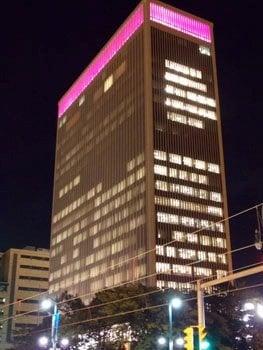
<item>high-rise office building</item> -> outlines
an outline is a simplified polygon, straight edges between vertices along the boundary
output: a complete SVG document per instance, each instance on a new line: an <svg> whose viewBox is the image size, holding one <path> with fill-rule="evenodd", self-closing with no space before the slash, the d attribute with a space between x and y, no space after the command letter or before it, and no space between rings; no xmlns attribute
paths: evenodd
<svg viewBox="0 0 263 350"><path fill-rule="evenodd" d="M38 249L34 247L26 247L22 249L10 249L2 254L0 270L0 311L3 315L0 318L0 323L2 330L0 328L0 349L5 350L11 348L16 336L27 332L42 322L43 317L46 313L39 311L39 302L43 296L42 294L48 290L49 268L49 251L45 249ZM4 294L1 303L1 285Z"/></svg>
<svg viewBox="0 0 263 350"><path fill-rule="evenodd" d="M218 222L228 215L214 44L212 23L156 1L142 1L66 93L59 101L51 244L51 262L50 291L58 293L67 290L71 293L81 295L85 294L87 299L96 291L128 281L137 281L151 285L187 290L193 287L192 281L201 278L225 275L231 267L229 228L227 222Z"/></svg>

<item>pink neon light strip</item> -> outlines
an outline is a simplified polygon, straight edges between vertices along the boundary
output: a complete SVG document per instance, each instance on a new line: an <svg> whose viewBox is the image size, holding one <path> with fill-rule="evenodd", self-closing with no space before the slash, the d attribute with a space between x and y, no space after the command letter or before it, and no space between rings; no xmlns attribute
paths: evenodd
<svg viewBox="0 0 263 350"><path fill-rule="evenodd" d="M60 100L58 104L58 116L61 117L62 115L72 104L80 95L83 91L95 78L107 64L118 52L124 45L128 40L141 25L143 22L143 5L140 5L138 8L131 16L123 25L108 43L106 46L80 76L76 81L66 93Z"/></svg>
<svg viewBox="0 0 263 350"><path fill-rule="evenodd" d="M173 10L168 9L162 6L155 3L150 3L150 19L154 22L156 22L179 31L207 42L211 42L211 32L210 27L208 24L182 14Z"/></svg>

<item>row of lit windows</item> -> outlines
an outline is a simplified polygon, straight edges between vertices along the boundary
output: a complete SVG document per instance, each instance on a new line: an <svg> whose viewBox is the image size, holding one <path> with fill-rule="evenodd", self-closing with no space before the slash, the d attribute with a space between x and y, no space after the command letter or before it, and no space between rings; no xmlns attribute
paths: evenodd
<svg viewBox="0 0 263 350"><path fill-rule="evenodd" d="M59 191L59 198L60 198L66 194L76 186L80 183L80 175L79 175L76 177L66 185Z"/></svg>
<svg viewBox="0 0 263 350"><path fill-rule="evenodd" d="M209 277L213 275L213 273L212 269L204 267L193 267L185 265L176 264L172 264L160 262L156 262L156 271L157 273L168 274L187 275L192 276L192 272L193 272L195 276ZM222 276L227 276L227 271L225 270L217 270L217 276L223 277Z"/></svg>
<svg viewBox="0 0 263 350"><path fill-rule="evenodd" d="M130 160L127 164L127 170L128 172L133 170L136 166L140 165L144 160L144 154L142 153L140 154L136 157Z"/></svg>
<svg viewBox="0 0 263 350"><path fill-rule="evenodd" d="M93 226L90 229L90 236L94 236L95 235L99 232L105 229L107 229L111 226L125 219L136 212L141 210L144 206L144 199L142 198L135 201L131 206L131 204L125 207L106 219L97 223Z"/></svg>
<svg viewBox="0 0 263 350"><path fill-rule="evenodd" d="M128 178L121 181L115 185L107 191L103 193L95 199L95 206L99 205L105 201L111 198L118 193L124 190L128 186L132 185L136 181L138 181L144 177L145 171L144 167L140 167L135 174L131 174ZM55 223L69 214L74 210L80 206L86 201L90 200L91 198L95 196L95 192L100 192L102 188L101 182L100 184L88 191L86 195L83 195L69 205L58 213L53 217L53 223Z"/></svg>
<svg viewBox="0 0 263 350"><path fill-rule="evenodd" d="M218 207L201 204L192 202L189 202L178 199L166 197L155 196L155 204L163 206L167 206L190 211L198 212L212 215L222 217L223 213L222 208Z"/></svg>
<svg viewBox="0 0 263 350"><path fill-rule="evenodd" d="M193 158L180 155L171 153L166 153L165 151L155 150L154 151L154 158L158 160L168 161L166 160L169 159L169 162L177 164L195 168L200 170L204 170L210 172L219 174L220 173L220 169L218 164L206 162L206 161L195 159Z"/></svg>
<svg viewBox="0 0 263 350"><path fill-rule="evenodd" d="M112 199L112 197L119 193L123 191L137 181L141 180L145 175L145 168L141 166L135 173L131 174L126 178L128 179L124 179L103 193L98 197L95 200L95 207L99 206L107 200Z"/></svg>
<svg viewBox="0 0 263 350"><path fill-rule="evenodd" d="M222 223L216 223L212 221L204 219L192 218L194 217L181 216L174 214L167 213L163 212L157 212L157 221L161 223L165 223L175 225L181 225L189 227L191 227L199 229L208 229L213 231L224 232L224 227Z"/></svg>
<svg viewBox="0 0 263 350"><path fill-rule="evenodd" d="M204 129L204 125L203 121L190 117L184 116L184 115L173 112L168 111L167 114L167 119L172 121L187 125L195 127L200 129Z"/></svg>
<svg viewBox="0 0 263 350"><path fill-rule="evenodd" d="M144 215L140 215L132 218L129 221L125 222L117 227L114 228L109 231L106 232L98 237L94 238L93 245L94 248L105 244L113 239L115 239L127 233L129 233L145 223L145 219Z"/></svg>
<svg viewBox="0 0 263 350"><path fill-rule="evenodd" d="M71 203L66 207L58 213L53 217L53 223L55 223L69 214L74 210L81 206L83 203L89 200L95 196L95 194L100 192L102 188L102 184L100 182L100 184L95 187L94 187L91 189L85 194L81 196L77 199Z"/></svg>
<svg viewBox="0 0 263 350"><path fill-rule="evenodd" d="M183 98L196 102L200 104L206 105L212 107L216 107L216 103L214 99L212 98L189 91L178 88L168 84L166 84L165 88L165 92L169 94L175 95L179 97Z"/></svg>
<svg viewBox="0 0 263 350"><path fill-rule="evenodd" d="M193 187L177 184L167 182L159 180L156 180L155 184L155 188L158 190L172 192L182 194L182 195L194 197L202 199L209 200L217 202L222 202L221 194L217 192L208 191L203 189L198 189Z"/></svg>
<svg viewBox="0 0 263 350"><path fill-rule="evenodd" d="M173 241L182 242L187 242L193 244L198 244L205 246L210 246L218 248L226 249L226 240L225 238L217 237L213 237L205 235L198 235L195 233L188 233L180 231L172 231L172 239Z"/></svg>
<svg viewBox="0 0 263 350"><path fill-rule="evenodd" d="M72 272L88 266L101 260L107 258L105 257L111 256L112 265L118 264L118 258L115 264L113 257L114 253L118 252L119 247L126 243L116 243L103 248L94 253L91 254L85 258L81 259L58 270L50 274L50 281L53 281L53 279L56 279L66 275ZM97 238L101 240L101 244L104 244L121 236L125 234L134 230L145 223L145 218L143 214L138 216L134 217L130 220L108 232L99 238ZM79 249L75 248L73 251L73 258L77 258L79 254ZM67 262L67 256L63 255L61 258L61 265ZM98 246L96 237L95 247ZM81 234L74 238L82 237ZM107 237L107 240L103 239Z"/></svg>
<svg viewBox="0 0 263 350"><path fill-rule="evenodd" d="M213 111L209 110L205 108L194 105L178 100L167 97L165 101L165 105L176 109L186 111L193 114L206 118L213 120L216 120L216 113Z"/></svg>
<svg viewBox="0 0 263 350"><path fill-rule="evenodd" d="M164 288L170 288L175 289L179 291L189 291L194 290L194 285L189 283L190 282L183 282L171 281L157 280L157 287L161 289Z"/></svg>
<svg viewBox="0 0 263 350"><path fill-rule="evenodd" d="M165 61L165 67L175 71L195 78L202 79L202 73L201 71L191 67L184 65L178 63L167 59Z"/></svg>
<svg viewBox="0 0 263 350"><path fill-rule="evenodd" d="M154 173L158 175L168 176L173 178L177 178L183 180L206 185L208 184L208 176L190 172L173 168L169 168L169 169L165 166L157 164L155 164L154 167Z"/></svg>
<svg viewBox="0 0 263 350"><path fill-rule="evenodd" d="M205 92L207 92L207 86L204 84L203 83L192 80L185 77L180 76L180 75L168 72L165 72L164 78L166 80L180 85L198 90Z"/></svg>
<svg viewBox="0 0 263 350"><path fill-rule="evenodd" d="M215 263L225 264L227 263L225 254L216 254L215 252L199 251L193 249L179 248L178 248L171 246L156 245L156 254L162 256L176 258L192 260L205 261L207 261Z"/></svg>
<svg viewBox="0 0 263 350"><path fill-rule="evenodd" d="M80 229L82 230L86 227L91 223L93 223L94 215L89 215L73 225L70 226L60 233L53 238L52 239L52 246L59 243L64 240L71 236L72 234L76 234ZM128 201L136 197L145 191L145 183L140 183L125 193L126 201ZM93 210L94 206L91 202L85 206L83 214L82 210L78 210L75 218L68 223L67 222L68 218L62 222L67 225L71 222L75 220L83 215L87 215L88 211ZM87 239L87 233L86 231L76 236L76 242L74 239L74 244L76 244ZM54 251L54 248L51 252L52 257L56 255L62 251L58 251L56 247Z"/></svg>

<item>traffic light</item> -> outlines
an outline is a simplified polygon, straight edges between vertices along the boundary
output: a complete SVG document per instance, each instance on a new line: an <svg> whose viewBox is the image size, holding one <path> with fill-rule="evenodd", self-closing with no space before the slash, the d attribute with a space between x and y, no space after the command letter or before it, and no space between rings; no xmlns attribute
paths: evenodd
<svg viewBox="0 0 263 350"><path fill-rule="evenodd" d="M207 331L205 327L201 326L198 327L199 339L199 350L205 350L209 349L210 345L207 339L206 340L207 335Z"/></svg>
<svg viewBox="0 0 263 350"><path fill-rule="evenodd" d="M184 349L189 350L194 350L194 331L193 327L188 327L184 329Z"/></svg>

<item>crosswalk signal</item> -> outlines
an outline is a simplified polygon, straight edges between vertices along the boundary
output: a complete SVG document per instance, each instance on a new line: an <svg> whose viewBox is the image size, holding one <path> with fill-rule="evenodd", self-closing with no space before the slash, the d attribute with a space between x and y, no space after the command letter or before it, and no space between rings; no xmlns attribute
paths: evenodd
<svg viewBox="0 0 263 350"><path fill-rule="evenodd" d="M184 349L189 350L194 350L194 340L193 342L194 334L194 329L192 327L188 327L184 329Z"/></svg>

